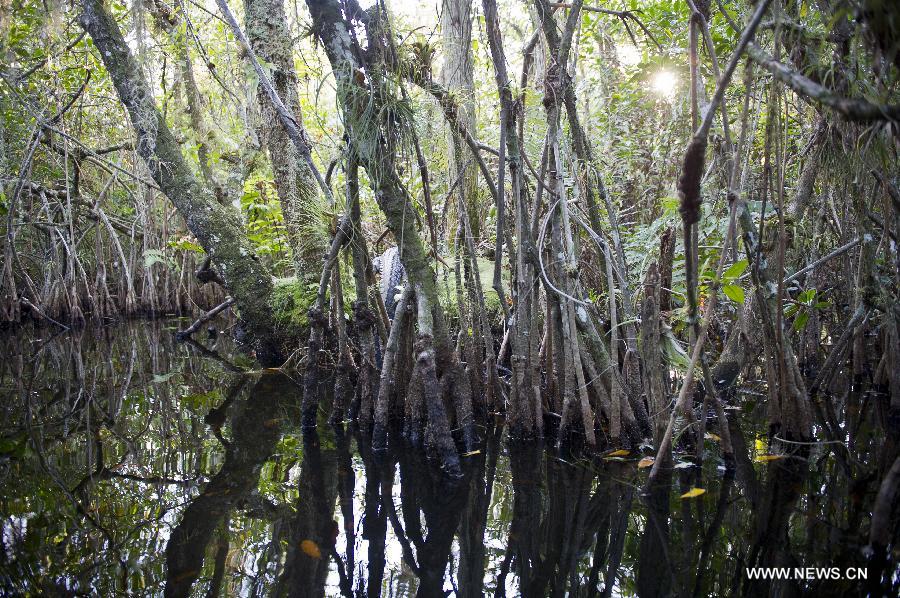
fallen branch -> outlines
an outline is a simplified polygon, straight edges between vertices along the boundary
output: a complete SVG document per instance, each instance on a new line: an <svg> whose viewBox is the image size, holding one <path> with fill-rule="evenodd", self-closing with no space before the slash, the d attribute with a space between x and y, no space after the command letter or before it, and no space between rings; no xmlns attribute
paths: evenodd
<svg viewBox="0 0 900 598"><path fill-rule="evenodd" d="M183 331L176 332L176 339L179 341L183 341L199 330L202 325L211 320L220 313L233 305L236 301L231 297L227 297L223 302L198 318L193 324Z"/></svg>
<svg viewBox="0 0 900 598"><path fill-rule="evenodd" d="M34 312L42 318L48 321L65 330L70 330L70 327L63 324L45 314L40 308L23 296L19 297L20 303Z"/></svg>
<svg viewBox="0 0 900 598"><path fill-rule="evenodd" d="M783 279L783 284L786 284L794 280L819 266L820 265L850 250L861 242L861 238L858 238L842 246L791 275Z"/></svg>

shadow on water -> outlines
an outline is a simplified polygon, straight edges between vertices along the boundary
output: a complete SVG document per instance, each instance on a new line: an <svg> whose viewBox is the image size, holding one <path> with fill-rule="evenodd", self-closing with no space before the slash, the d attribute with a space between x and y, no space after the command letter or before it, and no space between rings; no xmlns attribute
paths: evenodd
<svg viewBox="0 0 900 598"><path fill-rule="evenodd" d="M483 431L479 450L465 458L464 478L448 483L420 454L406 451L377 452L351 428L320 426L319 433L302 433L299 424L301 388L282 373L253 372L224 337L198 344L172 344L173 323L139 324L48 338L26 334L0 339L0 395L3 409L0 425L0 592L6 595L329 596L693 596L898 595L897 518L889 519L888 550L868 556L871 514L878 487L897 455L896 437L883 438L858 406L883 400L872 393L833 406L836 414L847 418L847 444L794 447L775 460L750 395L737 403L743 410L730 421L737 466L725 469L712 436L701 468L678 451L650 489L637 452L573 461L540 446L509 443L499 427ZM750 579L749 567L837 567L843 579ZM867 580L847 579L847 570L865 569Z"/></svg>

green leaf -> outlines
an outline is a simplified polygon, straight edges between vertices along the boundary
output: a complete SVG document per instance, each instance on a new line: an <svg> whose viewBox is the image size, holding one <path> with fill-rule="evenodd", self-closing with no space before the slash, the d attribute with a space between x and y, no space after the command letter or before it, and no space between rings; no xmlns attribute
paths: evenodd
<svg viewBox="0 0 900 598"><path fill-rule="evenodd" d="M723 286L723 292L729 299L738 304L743 304L745 299L745 294L743 289L741 286L733 284L730 284Z"/></svg>
<svg viewBox="0 0 900 598"><path fill-rule="evenodd" d="M666 361L675 368L683 371L688 368L690 360L687 354L676 339L670 329L666 329L661 338L661 345Z"/></svg>
<svg viewBox="0 0 900 598"><path fill-rule="evenodd" d="M195 393L189 394L181 398L181 403L196 410L203 409L209 409L222 401L223 397L222 390L217 388L207 392Z"/></svg>
<svg viewBox="0 0 900 598"><path fill-rule="evenodd" d="M163 250L148 249L143 254L145 267L149 268L158 263L160 263L170 268L175 268L176 266L175 262L168 257Z"/></svg>
<svg viewBox="0 0 900 598"><path fill-rule="evenodd" d="M198 253L204 253L203 248L198 244L191 241L184 239L177 241L170 241L169 244L170 247L176 250L180 250L193 252Z"/></svg>
<svg viewBox="0 0 900 598"><path fill-rule="evenodd" d="M727 281L733 281L743 274L748 265L747 259L742 259L731 265L723 274L723 279Z"/></svg>
<svg viewBox="0 0 900 598"><path fill-rule="evenodd" d="M800 312L796 317L793 322L793 327L796 331L800 331L805 327L807 323L810 315L806 312Z"/></svg>
<svg viewBox="0 0 900 598"><path fill-rule="evenodd" d="M807 304L811 304L816 294L816 289L812 288L813 289L808 289L802 292L798 296L798 301Z"/></svg>

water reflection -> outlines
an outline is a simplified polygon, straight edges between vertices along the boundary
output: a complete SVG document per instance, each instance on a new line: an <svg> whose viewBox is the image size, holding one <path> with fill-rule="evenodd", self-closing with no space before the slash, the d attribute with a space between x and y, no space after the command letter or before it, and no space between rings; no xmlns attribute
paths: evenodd
<svg viewBox="0 0 900 598"><path fill-rule="evenodd" d="M894 543L869 562L865 555L875 493L897 453L896 435L879 433L882 398L872 393L832 405L837 421L853 405L852 443L787 447L789 456L763 463L756 459L771 450L757 426L751 402L730 422L737 466L726 470L711 439L701 468L679 453L645 494L646 470L637 468L637 453L573 462L539 446L510 446L499 427L483 430L480 451L465 458L465 477L452 483L440 477L418 452L378 453L351 428L321 426L318 434L303 434L299 426L301 387L285 374L253 372L223 336L200 345L172 344L173 323L140 324L49 338L28 332L0 339L0 390L3 420L0 426L0 540L0 593L13 595L322 596L625 596L898 595L897 512L886 535ZM851 580L751 580L745 570L749 567L868 567L868 583ZM696 487L706 492L693 498L680 498ZM860 411L866 401L878 408Z"/></svg>

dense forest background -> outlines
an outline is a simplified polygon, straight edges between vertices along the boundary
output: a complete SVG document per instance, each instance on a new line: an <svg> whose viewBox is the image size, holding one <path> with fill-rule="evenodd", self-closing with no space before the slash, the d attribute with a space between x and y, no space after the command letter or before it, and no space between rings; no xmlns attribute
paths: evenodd
<svg viewBox="0 0 900 598"><path fill-rule="evenodd" d="M900 525L900 249L900 4L886 0L618 0L601 3L500 0L126 0L0 0L0 347L4 420L0 465L21 487L69 509L66 520L89 531L72 543L95 561L92 541L120 554L108 587L135 587L117 522L118 498L90 494L131 483L182 489L159 497L191 504L176 526L164 520L172 505L127 508L135 529L168 526L167 592L189 595L213 535L228 548L230 513L239 505L247 518L295 534L290 566L266 579L283 589L306 575L320 595L333 558L345 594L352 595L354 470L365 476L365 533L384 568L386 517L400 542L406 540L392 501L395 463L412 470L403 515L409 538L401 558L416 572L421 596L440 591L461 517L476 531L457 540L471 570L471 596L482 592L485 532L503 433L509 445L508 535L496 550L499 596L509 568L533 592L579 586L578 557L593 550L588 584L596 590L604 562L606 596L612 592L622 557L638 561L635 584L646 595L734 588L755 596L763 587L739 576L744 564L779 565L802 535L806 554L871 566L871 592L896 592ZM30 531L11 519L3 532L22 554L2 553L4 588L24 579L76 587L84 581L18 539ZM30 498L3 494L4 509L31 512ZM701 496L718 487L714 517L707 523ZM331 529L337 495L350 529ZM606 473L566 468L576 454ZM178 442L213 459L174 457ZM272 562L283 563L279 533L272 532ZM348 425L361 457L351 465ZM679 478L678 514L672 508L673 475ZM547 502L532 481L546 473ZM234 357L224 334L238 342L244 357ZM732 482L739 488L740 507L728 502ZM651 574L665 561L671 581ZM302 460L299 487L289 471ZM316 430L337 434L320 445ZM795 525L802 505L806 532ZM175 316L174 325L145 322Z"/></svg>
<svg viewBox="0 0 900 598"><path fill-rule="evenodd" d="M406 439L423 439L446 468L459 468L451 430L462 431L464 452L474 448L474 426L490 412L506 410L513 437L543 436L546 416L559 437L633 445L655 436L653 476L685 424L702 440L709 412L722 423L726 396L742 376L767 379L770 431L786 443L841 436L836 419L816 398L864 380L887 390L892 415L900 405L897 305L898 279L897 88L900 11L890 2L622 2L621 6L452 0L440 4L254 0L230 8L226 2L4 2L0 154L5 228L0 316L6 327L32 321L64 328L142 315L217 313L234 304L242 320L236 330L263 365L305 369L304 425L315 426L321 385L336 385L332 420L351 415L382 444L389 419L404 420ZM408 284L378 294L371 257L397 245ZM731 453L726 427L719 425L725 455Z"/></svg>

